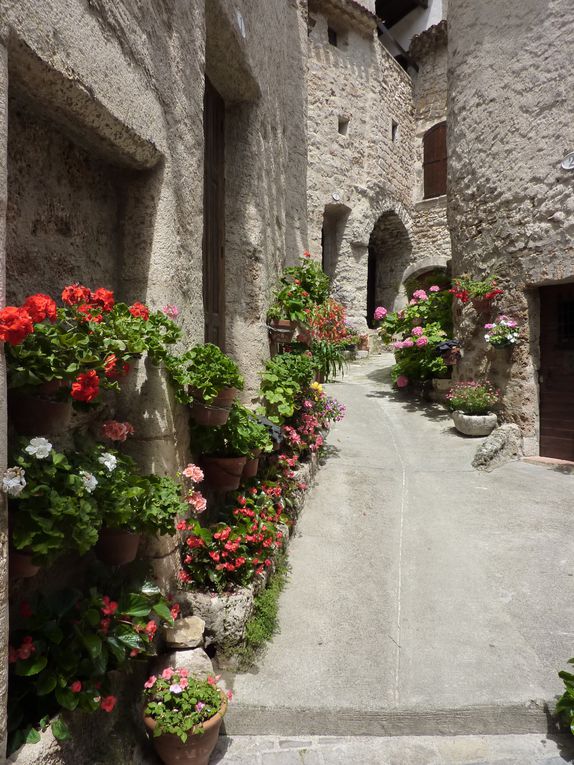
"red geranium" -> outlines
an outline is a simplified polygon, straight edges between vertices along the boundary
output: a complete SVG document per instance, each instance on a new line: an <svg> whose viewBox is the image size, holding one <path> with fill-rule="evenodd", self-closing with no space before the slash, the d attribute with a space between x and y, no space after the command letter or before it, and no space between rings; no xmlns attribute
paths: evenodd
<svg viewBox="0 0 574 765"><path fill-rule="evenodd" d="M62 301L68 305L75 305L85 303L90 303L92 296L90 289L78 283L65 287L62 293Z"/></svg>
<svg viewBox="0 0 574 765"><path fill-rule="evenodd" d="M99 307L89 304L84 303L78 306L77 311L82 314L85 321L93 322L97 323L101 323L103 317L102 313L99 313Z"/></svg>
<svg viewBox="0 0 574 765"><path fill-rule="evenodd" d="M113 307L115 302L114 297L114 293L110 290L103 288L98 288L92 295L92 299L93 303L98 305L102 307L104 311L109 312Z"/></svg>
<svg viewBox="0 0 574 765"><path fill-rule="evenodd" d="M33 321L30 315L26 309L10 306L0 310L0 341L6 342L12 345L18 345L30 334L34 331Z"/></svg>
<svg viewBox="0 0 574 765"><path fill-rule="evenodd" d="M71 390L71 395L76 401L91 402L98 394L100 381L97 373L94 369L87 372L79 374L75 381L72 383Z"/></svg>
<svg viewBox="0 0 574 765"><path fill-rule="evenodd" d="M40 322L47 318L52 322L56 321L57 317L57 309L55 301L49 296L41 293L37 293L26 298L23 307L29 314L33 322Z"/></svg>
<svg viewBox="0 0 574 765"><path fill-rule="evenodd" d="M143 319L147 321L149 318L149 310L147 306L140 302L136 302L129 307L129 311L134 317L138 317Z"/></svg>

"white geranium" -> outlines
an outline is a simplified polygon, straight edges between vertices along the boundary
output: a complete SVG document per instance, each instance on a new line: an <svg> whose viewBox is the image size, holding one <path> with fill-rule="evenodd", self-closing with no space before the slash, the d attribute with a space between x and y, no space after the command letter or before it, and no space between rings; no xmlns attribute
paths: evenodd
<svg viewBox="0 0 574 765"><path fill-rule="evenodd" d="M25 470L19 467L11 467L6 470L3 476L2 483L2 490L7 494L14 497L18 496L26 486L25 474Z"/></svg>
<svg viewBox="0 0 574 765"><path fill-rule="evenodd" d="M34 456L38 459L44 459L49 456L54 446L46 439L42 437L36 437L31 439L29 445L25 447L25 451L32 456Z"/></svg>
<svg viewBox="0 0 574 765"><path fill-rule="evenodd" d="M98 482L95 476L87 471L81 469L80 476L82 479L85 488L88 493L92 493L95 489L98 484Z"/></svg>
<svg viewBox="0 0 574 765"><path fill-rule="evenodd" d="M102 464L106 467L109 472L112 472L116 468L117 464L117 457L112 454L107 452L103 452L98 459L98 462Z"/></svg>

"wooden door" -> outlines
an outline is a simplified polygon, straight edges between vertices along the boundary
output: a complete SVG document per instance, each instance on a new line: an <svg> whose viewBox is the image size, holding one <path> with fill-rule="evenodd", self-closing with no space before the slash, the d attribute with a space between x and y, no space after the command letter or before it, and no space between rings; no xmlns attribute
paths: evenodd
<svg viewBox="0 0 574 765"><path fill-rule="evenodd" d="M446 194L447 188L447 144L446 121L434 126L427 131L423 138L423 165L424 187L424 199L433 198Z"/></svg>
<svg viewBox="0 0 574 765"><path fill-rule="evenodd" d="M574 283L540 288L540 329L541 363L539 379L540 383L540 455L574 461Z"/></svg>
<svg viewBox="0 0 574 765"><path fill-rule="evenodd" d="M368 327L373 328L374 326L374 311L376 307L377 273L377 255L373 249L369 246L368 259L367 290L367 314L366 319Z"/></svg>
<svg viewBox="0 0 574 765"><path fill-rule="evenodd" d="M224 224L225 208L225 154L224 150L225 110L224 101L206 77L204 103L204 223L203 248L203 293L205 332L205 341L214 343L224 350L225 342L225 230Z"/></svg>

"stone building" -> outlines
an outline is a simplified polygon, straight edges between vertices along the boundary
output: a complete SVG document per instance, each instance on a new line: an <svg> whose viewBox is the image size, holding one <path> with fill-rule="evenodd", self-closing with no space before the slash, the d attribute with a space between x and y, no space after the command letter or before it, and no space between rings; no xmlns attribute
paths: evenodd
<svg viewBox="0 0 574 765"><path fill-rule="evenodd" d="M467 349L458 375L466 379L489 377L502 389L505 418L515 422L522 428L527 454L574 459L574 417L572 410L574 383L574 181L573 162L561 162L574 147L571 95L574 83L570 63L574 54L574 17L569 0L545 4L530 0L517 4L495 4L482 0L449 0L448 124L449 184L448 216L453 248L453 273L468 273L476 278L495 274L505 291L496 310L480 316L469 306L458 317L458 329ZM488 349L483 337L483 326L499 313L509 315L519 322L522 338L515 348Z"/></svg>

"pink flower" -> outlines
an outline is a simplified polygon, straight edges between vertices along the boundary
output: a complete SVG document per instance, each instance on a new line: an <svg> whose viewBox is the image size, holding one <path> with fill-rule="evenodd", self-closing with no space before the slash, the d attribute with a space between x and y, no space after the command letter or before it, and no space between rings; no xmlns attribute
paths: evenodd
<svg viewBox="0 0 574 765"><path fill-rule="evenodd" d="M428 295L425 291L421 289L422 290L417 290L413 292L413 296L412 297L417 300L424 300L428 299Z"/></svg>
<svg viewBox="0 0 574 765"><path fill-rule="evenodd" d="M179 310L177 306L173 304L168 304L161 309L165 315L172 319L176 318L179 314Z"/></svg>
<svg viewBox="0 0 574 765"><path fill-rule="evenodd" d="M82 689L82 684L79 680L75 680L69 687L71 692L74 693L79 693Z"/></svg>
<svg viewBox="0 0 574 765"><path fill-rule="evenodd" d="M412 334L416 336L420 336L422 335L424 331L422 327L418 326L417 326L413 328L412 333Z"/></svg>
<svg viewBox="0 0 574 765"><path fill-rule="evenodd" d="M187 498L187 502L192 505L196 512L199 513L204 512L207 506L207 501L200 491L195 491Z"/></svg>
<svg viewBox="0 0 574 765"><path fill-rule="evenodd" d="M233 692L230 690L229 689L226 693L228 700L230 700L230 702L233 698Z"/></svg>
<svg viewBox="0 0 574 765"><path fill-rule="evenodd" d="M402 388L406 387L409 383L409 379L405 375L401 375L396 379L396 384L398 388Z"/></svg>
<svg viewBox="0 0 574 765"><path fill-rule="evenodd" d="M155 684L157 680L157 676L153 675L148 678L148 679L144 684L144 688L149 689L151 689Z"/></svg>
<svg viewBox="0 0 574 765"><path fill-rule="evenodd" d="M393 343L393 347L397 350L399 350L403 348L403 342L401 341L396 341Z"/></svg>
<svg viewBox="0 0 574 765"><path fill-rule="evenodd" d="M182 687L179 683L173 683L169 688L170 692L175 694L179 694L182 693L183 688Z"/></svg>
<svg viewBox="0 0 574 765"><path fill-rule="evenodd" d="M437 285L433 285L429 287L429 292L438 292L440 291L440 287Z"/></svg>
<svg viewBox="0 0 574 765"><path fill-rule="evenodd" d="M204 478L204 474L200 467L191 463L181 472L183 476L190 479L195 483L200 483Z"/></svg>
<svg viewBox="0 0 574 765"><path fill-rule="evenodd" d="M375 309L374 314L374 319L377 320L381 320L386 316L388 312L387 309L381 306L379 306Z"/></svg>
<svg viewBox="0 0 574 765"><path fill-rule="evenodd" d="M117 702L117 698L112 695L106 697L101 700L100 705L101 709L109 713L113 710Z"/></svg>
<svg viewBox="0 0 574 765"><path fill-rule="evenodd" d="M418 347L422 347L427 345L428 343L428 339L426 336L422 336L417 339L416 344Z"/></svg>
<svg viewBox="0 0 574 765"><path fill-rule="evenodd" d="M170 667L164 669L161 675L162 679L168 680L172 678L172 677L175 673L174 669Z"/></svg>
<svg viewBox="0 0 574 765"><path fill-rule="evenodd" d="M414 341L410 338L406 338L402 343L402 347L405 348L410 348L414 346Z"/></svg>
<svg viewBox="0 0 574 765"><path fill-rule="evenodd" d="M486 329L492 329L496 327L496 324L492 323L488 323L484 325L485 330Z"/></svg>
<svg viewBox="0 0 574 765"><path fill-rule="evenodd" d="M206 706L206 704L200 701L196 703L195 708L196 712L201 712L202 709Z"/></svg>
<svg viewBox="0 0 574 765"><path fill-rule="evenodd" d="M129 435L133 435L134 429L132 425L128 422L122 422L111 420L103 423L101 430L103 436L113 441L125 442Z"/></svg>
<svg viewBox="0 0 574 765"><path fill-rule="evenodd" d="M214 686L218 683L221 678L221 675L216 675L215 677L212 676L208 676L207 681L210 685Z"/></svg>

